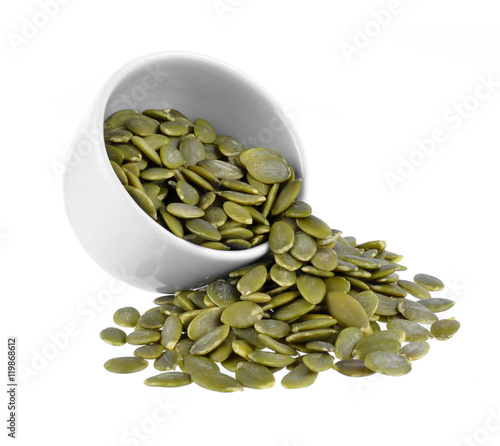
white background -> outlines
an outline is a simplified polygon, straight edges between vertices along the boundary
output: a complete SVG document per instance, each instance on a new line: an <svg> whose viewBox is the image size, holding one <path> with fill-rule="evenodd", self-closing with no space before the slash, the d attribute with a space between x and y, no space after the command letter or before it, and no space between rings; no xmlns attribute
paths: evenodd
<svg viewBox="0 0 500 446"><path fill-rule="evenodd" d="M18 336L20 376L17 444L127 445L196 444L296 446L319 444L450 445L482 444L497 445L500 441L500 387L498 383L498 231L500 75L500 31L498 2L462 0L341 1L155 0L61 1L48 18L39 1L29 0L5 4L0 20L2 60L1 81L2 149L0 234L2 383L6 383L6 336ZM101 365L109 358L133 352L128 346L119 351L99 340L99 331L112 323L113 311L129 304L145 311L155 295L119 284L92 261L75 238L64 213L60 170L77 124L109 75L134 57L163 50L187 50L219 58L249 74L275 96L295 122L306 149L306 197L318 216L359 240L386 239L391 250L404 254L409 278L420 271L441 277L449 287L441 294L458 302L446 315L461 320L462 330L447 342L431 341L431 352L404 377L346 378L332 371L320 375L313 387L296 391L283 390L278 382L272 390L220 394L209 392L194 385L177 389L150 389L141 383L154 369L123 377L106 372ZM425 155L416 145L441 129L441 140ZM6 437L7 399L2 390L2 445ZM387 179L388 171L401 176L393 188ZM490 92L479 84L490 82Z"/></svg>

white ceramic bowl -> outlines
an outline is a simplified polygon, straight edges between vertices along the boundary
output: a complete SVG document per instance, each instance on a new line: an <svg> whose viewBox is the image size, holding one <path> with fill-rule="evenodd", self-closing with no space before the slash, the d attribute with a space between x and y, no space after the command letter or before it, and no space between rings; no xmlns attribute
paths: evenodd
<svg viewBox="0 0 500 446"><path fill-rule="evenodd" d="M130 108L140 111L150 108L176 108L192 119L202 117L208 120L220 134L228 134L246 143L247 147L266 146L280 151L300 177L303 171L302 146L293 126L278 103L259 85L243 73L217 60L192 53L166 52L146 56L133 61L119 69L107 82L98 96L88 118L84 122L68 157L64 182L64 200L69 220L80 242L93 259L110 274L131 285L146 290L165 293L181 289L198 287L224 275L235 268L260 260L268 251L268 243L243 251L219 251L201 247L176 237L149 217L130 197L117 178L108 160L102 135L103 121L119 109Z"/></svg>

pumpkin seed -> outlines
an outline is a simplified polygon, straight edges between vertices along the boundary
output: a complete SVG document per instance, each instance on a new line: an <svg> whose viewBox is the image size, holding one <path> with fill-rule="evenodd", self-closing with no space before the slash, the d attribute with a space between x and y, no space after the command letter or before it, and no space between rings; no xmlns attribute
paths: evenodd
<svg viewBox="0 0 500 446"><path fill-rule="evenodd" d="M296 199L300 193L302 185L302 179L299 179L292 181L285 186L277 196L275 201L271 210L271 215L277 215L285 211L289 208Z"/></svg>
<svg viewBox="0 0 500 446"><path fill-rule="evenodd" d="M220 160L201 160L198 164L210 172L218 178L222 180L237 180L241 179L244 175L242 171L239 167L232 164L228 162Z"/></svg>
<svg viewBox="0 0 500 446"><path fill-rule="evenodd" d="M398 329L404 331L406 335L406 341L411 342L420 341L424 341L432 337L431 332L417 323L409 320L401 319L390 319L387 323L387 329Z"/></svg>
<svg viewBox="0 0 500 446"><path fill-rule="evenodd" d="M220 180L220 184L225 188L231 190L245 193L249 194L260 195L259 191L254 187L249 184L244 182L240 180L226 180L222 179L224 180Z"/></svg>
<svg viewBox="0 0 500 446"><path fill-rule="evenodd" d="M270 296L266 293L260 292L256 292L248 295L243 296L239 296L242 301L248 301L258 303L265 303L270 301L271 300L271 296Z"/></svg>
<svg viewBox="0 0 500 446"><path fill-rule="evenodd" d="M408 319L415 322L426 324L430 324L438 320L437 316L430 310L424 306L417 302L407 300L403 300L398 306L399 312Z"/></svg>
<svg viewBox="0 0 500 446"><path fill-rule="evenodd" d="M434 337L438 340L446 340L450 338L456 334L460 327L460 323L456 320L452 318L453 319L444 319L434 322L431 327L431 332Z"/></svg>
<svg viewBox="0 0 500 446"><path fill-rule="evenodd" d="M352 297L342 292L333 291L326 294L326 301L329 313L344 327L357 327L363 332L364 336L368 336L372 334L371 328L367 314L362 305Z"/></svg>
<svg viewBox="0 0 500 446"><path fill-rule="evenodd" d="M308 342L314 340L323 340L327 338L332 334L336 332L336 330L328 328L318 329L303 331L296 333L291 334L286 337L286 341L291 344Z"/></svg>
<svg viewBox="0 0 500 446"><path fill-rule="evenodd" d="M228 239L224 242L230 249L239 250L243 250L252 247L252 245L247 241L243 239L236 239L232 238L234 239Z"/></svg>
<svg viewBox="0 0 500 446"><path fill-rule="evenodd" d="M135 327L140 317L140 313L136 309L132 307L124 307L115 311L113 318L114 323L120 326L125 327Z"/></svg>
<svg viewBox="0 0 500 446"><path fill-rule="evenodd" d="M249 359L255 363L270 367L285 367L293 363L296 360L291 356L273 352L255 350L248 355Z"/></svg>
<svg viewBox="0 0 500 446"><path fill-rule="evenodd" d="M306 344L306 348L313 352L333 352L336 350L335 349L334 345L328 342L322 341L311 341Z"/></svg>
<svg viewBox="0 0 500 446"><path fill-rule="evenodd" d="M193 183L198 186L209 191L215 191L214 187L202 174L201 176L202 169L197 166L190 165L188 169L181 167L178 169L186 179L188 179ZM208 174L204 176L209 176Z"/></svg>
<svg viewBox="0 0 500 446"><path fill-rule="evenodd" d="M154 362L154 368L160 371L168 371L175 370L179 364L182 358L181 354L175 350L172 351L168 350L161 354Z"/></svg>
<svg viewBox="0 0 500 446"><path fill-rule="evenodd" d="M193 382L206 389L221 392L225 392L242 391L244 386L235 379L229 376L217 371L200 371L191 375Z"/></svg>
<svg viewBox="0 0 500 446"><path fill-rule="evenodd" d="M180 136L184 135L188 132L189 128L187 124L179 121L165 121L160 124L160 131L169 136Z"/></svg>
<svg viewBox="0 0 500 446"><path fill-rule="evenodd" d="M107 343L116 346L120 346L126 344L126 333L122 330L114 327L110 327L101 331L100 334L101 339Z"/></svg>
<svg viewBox="0 0 500 446"><path fill-rule="evenodd" d="M327 353L310 353L303 356L303 363L313 372L320 372L325 371L332 368L333 364L333 359L331 355Z"/></svg>
<svg viewBox="0 0 500 446"><path fill-rule="evenodd" d="M182 223L175 217L164 208L159 208L159 212L167 226L173 234L179 237L184 237L184 229Z"/></svg>
<svg viewBox="0 0 500 446"><path fill-rule="evenodd" d="M212 241L218 241L221 239L221 235L219 231L207 221L199 218L195 218L186 221L186 228L194 234L204 239Z"/></svg>
<svg viewBox="0 0 500 446"><path fill-rule="evenodd" d="M311 304L318 304L322 301L325 296L326 292L326 285L322 279L308 274L304 274L297 278L297 286L298 290L304 299Z"/></svg>
<svg viewBox="0 0 500 446"><path fill-rule="evenodd" d="M266 201L266 197L259 195L248 194L240 192L232 191L219 191L218 194L221 197L225 199L241 205L258 205Z"/></svg>
<svg viewBox="0 0 500 446"><path fill-rule="evenodd" d="M105 362L104 367L107 370L114 373L130 373L137 372L143 370L148 366L148 362L144 359L137 357L134 356L130 357L120 357L111 359Z"/></svg>
<svg viewBox="0 0 500 446"><path fill-rule="evenodd" d="M280 183L276 183L271 186L271 187L267 195L266 196L266 200L261 211L263 216L267 218L269 214L276 199L279 189Z"/></svg>
<svg viewBox="0 0 500 446"><path fill-rule="evenodd" d="M237 155L247 149L242 143L235 139L227 135L223 135L223 137L219 140L218 144L218 148L220 152L224 155L228 157Z"/></svg>
<svg viewBox="0 0 500 446"><path fill-rule="evenodd" d="M295 389L304 388L308 387L314 383L319 373L311 371L305 364L302 363L293 368L289 373L284 376L281 382L283 387L289 389Z"/></svg>
<svg viewBox="0 0 500 446"><path fill-rule="evenodd" d="M420 359L426 355L430 350L430 345L425 341L418 341L412 342L407 344L401 348L399 354L407 359L407 360L412 361Z"/></svg>
<svg viewBox="0 0 500 446"><path fill-rule="evenodd" d="M298 333L298 332L311 330L331 327L337 323L337 321L331 317L325 315L324 317L312 319L304 321L294 323L291 327L293 333Z"/></svg>
<svg viewBox="0 0 500 446"><path fill-rule="evenodd" d="M429 298L431 299L426 299L419 302L419 303L435 313L445 311L449 309L455 305L455 302L451 300L443 298Z"/></svg>
<svg viewBox="0 0 500 446"><path fill-rule="evenodd" d="M340 331L335 343L335 354L338 359L343 360L348 360L352 358L352 354L355 346L363 339L363 334L359 328L353 327L348 327Z"/></svg>
<svg viewBox="0 0 500 446"><path fill-rule="evenodd" d="M203 119L199 118L195 120L194 132L195 136L203 143L214 143L216 139L216 133L213 127L206 121Z"/></svg>
<svg viewBox="0 0 500 446"><path fill-rule="evenodd" d="M124 185L125 188L134 201L151 217L156 220L157 216L155 207L151 200L144 191L141 190L129 185Z"/></svg>
<svg viewBox="0 0 500 446"><path fill-rule="evenodd" d="M205 212L199 208L195 206L183 203L169 203L166 209L172 215L176 217L188 219L199 218L204 216Z"/></svg>
<svg viewBox="0 0 500 446"><path fill-rule="evenodd" d="M277 264L282 267L288 270L289 271L294 271L300 268L303 264L303 262L297 259L292 255L288 252L286 252L282 254L275 254L274 258Z"/></svg>
<svg viewBox="0 0 500 446"><path fill-rule="evenodd" d="M297 351L288 345L277 341L271 337L264 334L259 334L258 337L263 344L268 348L272 350L277 353L283 354L284 355L293 356L297 355Z"/></svg>
<svg viewBox="0 0 500 446"><path fill-rule="evenodd" d="M376 241L371 241L360 244L356 246L357 248L365 250L374 249L380 251L384 250L387 244L385 241L379 240L374 240Z"/></svg>
<svg viewBox="0 0 500 446"><path fill-rule="evenodd" d="M226 201L223 205L223 209L226 215L235 221L244 224L252 224L253 219L250 213L247 209L240 205L234 202L230 201Z"/></svg>
<svg viewBox="0 0 500 446"><path fill-rule="evenodd" d="M168 317L165 321L161 334L161 345L168 350L174 350L177 343L180 339L182 335L183 327L182 323L179 317L174 315Z"/></svg>
<svg viewBox="0 0 500 446"><path fill-rule="evenodd" d="M221 315L221 320L223 323L236 328L244 328L254 326L252 325L263 317L263 311L260 306L252 302L245 301L241 301L232 304L225 308Z"/></svg>
<svg viewBox="0 0 500 446"><path fill-rule="evenodd" d="M410 281L402 280L398 280L398 284L401 288L409 293L414 296L420 299L425 299L432 298L428 290L422 286L414 282Z"/></svg>
<svg viewBox="0 0 500 446"><path fill-rule="evenodd" d="M311 258L311 262L314 266L320 270L327 271L333 271L337 267L338 261L338 257L335 251L330 248L318 248L315 255Z"/></svg>
<svg viewBox="0 0 500 446"><path fill-rule="evenodd" d="M227 282L223 280L218 280L213 282L209 285L207 289L207 293L211 300L218 306L222 308L226 308L230 305L238 301L240 294L236 287Z"/></svg>
<svg viewBox="0 0 500 446"><path fill-rule="evenodd" d="M311 215L312 211L311 206L306 203L302 201L294 201L290 206L286 208L285 212L285 216L292 218L305 218Z"/></svg>
<svg viewBox="0 0 500 446"><path fill-rule="evenodd" d="M195 340L203 336L216 328L222 324L221 320L222 308L214 307L216 308L209 308L204 310L193 319L189 325L187 329L187 334L190 339Z"/></svg>
<svg viewBox="0 0 500 446"><path fill-rule="evenodd" d="M105 128L110 130L114 130L125 126L125 124L130 118L140 116L138 112L130 109L121 110L116 112L110 117L108 119L105 123Z"/></svg>
<svg viewBox="0 0 500 446"><path fill-rule="evenodd" d="M441 280L431 275L425 274L418 274L414 276L414 281L421 286L430 291L439 291L444 289L444 285Z"/></svg>
<svg viewBox="0 0 500 446"><path fill-rule="evenodd" d="M263 265L257 265L243 275L243 277L238 281L237 288L242 295L247 295L259 291L262 287L266 281L267 277L267 268Z"/></svg>
<svg viewBox="0 0 500 446"><path fill-rule="evenodd" d="M251 157L246 162L242 162L240 154L240 160L249 172L256 180L266 184L282 183L290 177L291 172L285 160L272 155L264 154L258 154Z"/></svg>
<svg viewBox="0 0 500 446"><path fill-rule="evenodd" d="M269 235L269 245L271 250L276 254L283 254L288 251L294 246L295 236L293 229L289 225L282 221L278 221L272 225Z"/></svg>
<svg viewBox="0 0 500 446"><path fill-rule="evenodd" d="M137 322L137 326L147 329L157 329L161 328L164 324L166 319L165 315L155 308L145 313L139 318Z"/></svg>
<svg viewBox="0 0 500 446"><path fill-rule="evenodd" d="M274 319L282 321L291 321L307 313L313 309L316 306L305 300L305 299L301 297L288 304L282 306L275 311L273 315ZM273 303L272 299L269 304Z"/></svg>
<svg viewBox="0 0 500 446"><path fill-rule="evenodd" d="M394 353L394 354L399 352L401 348L401 343L394 339L379 339L372 336L371 337L360 340L353 350L353 356L357 359L365 359L367 355L373 352L384 351Z"/></svg>
<svg viewBox="0 0 500 446"><path fill-rule="evenodd" d="M192 355L204 355L212 351L218 347L227 337L229 333L230 327L227 325L222 325L196 340L191 348L190 353Z"/></svg>
<svg viewBox="0 0 500 446"><path fill-rule="evenodd" d="M219 368L215 362L204 356L186 355L179 364L182 371L190 375L200 372L200 373L210 371L219 371Z"/></svg>
<svg viewBox="0 0 500 446"><path fill-rule="evenodd" d="M328 278L325 280L326 290L327 292L334 291L338 291L346 293L351 290L350 289L351 285L349 281L343 277L336 276L334 277Z"/></svg>
<svg viewBox="0 0 500 446"><path fill-rule="evenodd" d="M244 358L248 360L248 355L255 350L254 346L248 342L244 340L234 340L232 343L232 349L235 353Z"/></svg>
<svg viewBox="0 0 500 446"><path fill-rule="evenodd" d="M332 231L328 225L322 220L317 217L310 215L309 217L301 218L296 219L297 224L301 230L313 237L320 239L326 239L332 236Z"/></svg>
<svg viewBox="0 0 500 446"><path fill-rule="evenodd" d="M229 335L217 348L210 352L209 357L212 361L217 362L222 362L226 360L233 352L232 343L231 339L235 336Z"/></svg>
<svg viewBox="0 0 500 446"><path fill-rule="evenodd" d="M399 297L404 297L408 294L395 283L389 283L385 284L371 284L369 285L372 290L378 293L390 296Z"/></svg>
<svg viewBox="0 0 500 446"><path fill-rule="evenodd" d="M190 350L191 348L194 343L194 341L188 338L182 338L177 344L175 348L175 352L176 350L181 356L183 358L190 356ZM181 362L178 364L180 365L183 363Z"/></svg>
<svg viewBox="0 0 500 446"><path fill-rule="evenodd" d="M365 362L366 367L375 372L392 376L399 376L407 374L411 371L411 364L405 357L386 351L377 351L366 355Z"/></svg>
<svg viewBox="0 0 500 446"><path fill-rule="evenodd" d="M126 342L132 345L144 345L156 342L160 340L161 336L160 331L151 329L140 329L127 335Z"/></svg>
<svg viewBox="0 0 500 446"><path fill-rule="evenodd" d="M275 383L275 379L273 373L266 367L255 363L247 362L240 362L236 367L235 377L245 387L257 389L264 389L273 387Z"/></svg>
<svg viewBox="0 0 500 446"><path fill-rule="evenodd" d="M271 319L262 319L255 322L254 325L255 329L258 333L266 335L272 338L278 339L283 337L287 335L290 330L290 326L285 322L277 320Z"/></svg>
<svg viewBox="0 0 500 446"><path fill-rule="evenodd" d="M154 120L146 119L143 117L132 117L127 120L125 124L128 130L129 130L133 133L142 137L150 135L155 132L156 128L155 127Z"/></svg>
<svg viewBox="0 0 500 446"><path fill-rule="evenodd" d="M144 382L144 384L154 387L179 387L187 385L192 383L191 376L185 373L179 372L166 372L147 378Z"/></svg>
<svg viewBox="0 0 500 446"><path fill-rule="evenodd" d="M366 367L364 360L352 359L348 359L337 362L333 365L333 369L346 376L353 377L362 377L371 375L375 373L375 372Z"/></svg>
<svg viewBox="0 0 500 446"><path fill-rule="evenodd" d="M138 136L133 136L131 141L146 157L160 167L162 165L160 157L156 151L150 147L148 143L142 137Z"/></svg>
<svg viewBox="0 0 500 446"><path fill-rule="evenodd" d="M164 349L161 344L150 344L139 347L135 350L133 354L138 357L145 359L156 359L163 353Z"/></svg>
<svg viewBox="0 0 500 446"><path fill-rule="evenodd" d="M317 246L313 238L309 235L302 231L299 231L295 233L294 243L289 252L297 259L304 262L311 260L317 252Z"/></svg>

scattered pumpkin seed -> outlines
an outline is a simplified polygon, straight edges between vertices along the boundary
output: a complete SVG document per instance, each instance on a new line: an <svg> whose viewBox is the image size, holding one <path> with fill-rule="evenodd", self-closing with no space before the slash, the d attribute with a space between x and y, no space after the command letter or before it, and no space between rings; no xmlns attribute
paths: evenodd
<svg viewBox="0 0 500 446"><path fill-rule="evenodd" d="M132 373L137 372L143 370L148 366L148 362L144 359L137 357L134 356L130 357L120 357L111 359L105 362L104 367L107 370L114 373Z"/></svg>
<svg viewBox="0 0 500 446"><path fill-rule="evenodd" d="M433 323L431 327L431 332L434 337L438 340L445 340L450 338L456 334L460 327L459 321L452 319L443 319Z"/></svg>
<svg viewBox="0 0 500 446"><path fill-rule="evenodd" d="M418 274L414 276L414 281L421 286L430 291L439 291L444 289L444 285L441 280L431 275L425 274Z"/></svg>

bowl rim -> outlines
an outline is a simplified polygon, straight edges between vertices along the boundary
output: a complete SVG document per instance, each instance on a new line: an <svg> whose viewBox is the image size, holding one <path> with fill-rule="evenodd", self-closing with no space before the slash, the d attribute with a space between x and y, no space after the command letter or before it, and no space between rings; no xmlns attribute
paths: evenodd
<svg viewBox="0 0 500 446"><path fill-rule="evenodd" d="M116 70L103 85L98 96L93 109L91 126L98 129L102 127L105 117L106 107L112 94L121 82L128 77L146 66L169 59L178 60L200 61L237 78L241 81L260 93L268 103L272 104L284 122L287 130L294 142L302 174L305 172L303 145L294 124L284 112L279 102L261 85L246 73L227 63L216 58L195 52L179 51L163 51L143 55L129 61ZM178 237L149 217L135 202L123 187L113 170L106 155L106 151L104 138L98 138L97 160L105 172L116 181L110 181L112 187L120 190L119 194L123 195L127 201L145 223L147 230L162 239L166 238L168 242L176 244L188 254L197 255L208 255L232 260L236 262L241 261L248 257L263 257L270 252L268 241L254 247L242 250L218 250L201 246Z"/></svg>

